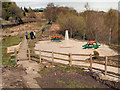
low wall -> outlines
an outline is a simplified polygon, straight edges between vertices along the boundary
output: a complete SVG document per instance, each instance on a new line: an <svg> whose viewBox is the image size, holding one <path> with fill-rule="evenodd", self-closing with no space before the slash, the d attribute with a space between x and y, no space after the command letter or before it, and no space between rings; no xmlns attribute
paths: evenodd
<svg viewBox="0 0 120 90"><path fill-rule="evenodd" d="M16 49L18 51L20 47L21 43L21 41L18 45L7 47L7 53L15 52L13 51Z"/></svg>

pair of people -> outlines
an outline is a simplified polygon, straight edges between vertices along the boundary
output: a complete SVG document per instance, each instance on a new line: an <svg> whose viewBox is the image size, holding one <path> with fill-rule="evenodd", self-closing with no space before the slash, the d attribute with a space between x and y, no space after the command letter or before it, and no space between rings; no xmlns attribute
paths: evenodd
<svg viewBox="0 0 120 90"><path fill-rule="evenodd" d="M36 37L35 34L36 36L35 30L33 33L31 30L30 35L31 40L32 39L36 39ZM26 39L28 39L28 33L27 32L25 33Z"/></svg>

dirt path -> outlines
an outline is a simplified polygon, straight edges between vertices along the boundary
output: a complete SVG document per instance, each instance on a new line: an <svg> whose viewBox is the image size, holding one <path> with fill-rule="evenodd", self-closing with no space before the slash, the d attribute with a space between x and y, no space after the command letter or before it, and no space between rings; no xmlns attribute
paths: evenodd
<svg viewBox="0 0 120 90"><path fill-rule="evenodd" d="M24 70L25 68L26 75L22 76L27 83L26 84L27 87L32 88L40 88L40 87L37 83L35 79L37 77L41 77L40 74L39 75L37 71L39 71L40 67L38 63L36 62L31 62L33 61L29 62L28 60L24 60L23 58L27 58L27 54L25 54L27 51L28 46L27 42L28 41L24 38L20 47L20 49L17 57L21 60L17 62L17 64L23 66Z"/></svg>

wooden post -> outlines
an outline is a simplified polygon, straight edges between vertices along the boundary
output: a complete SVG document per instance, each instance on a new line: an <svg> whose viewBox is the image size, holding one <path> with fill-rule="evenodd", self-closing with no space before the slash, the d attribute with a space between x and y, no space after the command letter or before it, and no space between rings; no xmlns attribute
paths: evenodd
<svg viewBox="0 0 120 90"><path fill-rule="evenodd" d="M39 52L40 58L39 56L40 60L40 65L41 63L41 50L39 50Z"/></svg>
<svg viewBox="0 0 120 90"><path fill-rule="evenodd" d="M90 54L90 71L92 71L92 54Z"/></svg>
<svg viewBox="0 0 120 90"><path fill-rule="evenodd" d="M29 62L30 60L30 48L28 49L29 57Z"/></svg>
<svg viewBox="0 0 120 90"><path fill-rule="evenodd" d="M72 55L73 54L69 53L69 64L70 68L72 65Z"/></svg>
<svg viewBox="0 0 120 90"><path fill-rule="evenodd" d="M54 65L54 52L52 50L52 65Z"/></svg>
<svg viewBox="0 0 120 90"><path fill-rule="evenodd" d="M15 64L17 64L17 53L16 48L14 49L15 55Z"/></svg>
<svg viewBox="0 0 120 90"><path fill-rule="evenodd" d="M107 61L108 57L106 55L105 62L105 78L107 74Z"/></svg>

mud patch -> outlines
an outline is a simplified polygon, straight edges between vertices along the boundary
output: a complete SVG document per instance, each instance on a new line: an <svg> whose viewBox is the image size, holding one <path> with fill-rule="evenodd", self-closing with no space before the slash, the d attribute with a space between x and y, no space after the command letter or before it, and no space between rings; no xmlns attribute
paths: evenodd
<svg viewBox="0 0 120 90"><path fill-rule="evenodd" d="M25 83L26 83L22 77L22 76L26 75L25 70L21 67L23 66L15 67L7 66L3 66L2 69L2 88L27 88L27 87Z"/></svg>
<svg viewBox="0 0 120 90"><path fill-rule="evenodd" d="M108 86L96 80L92 77L91 78L92 73L83 71L83 70L79 68L74 68L64 67L60 68L62 67L57 67L51 68L53 67L49 68L45 67L43 68L42 68L40 72L38 73L40 73L42 77L40 78L36 78L36 79L38 83L41 87L42 88L109 88Z"/></svg>

